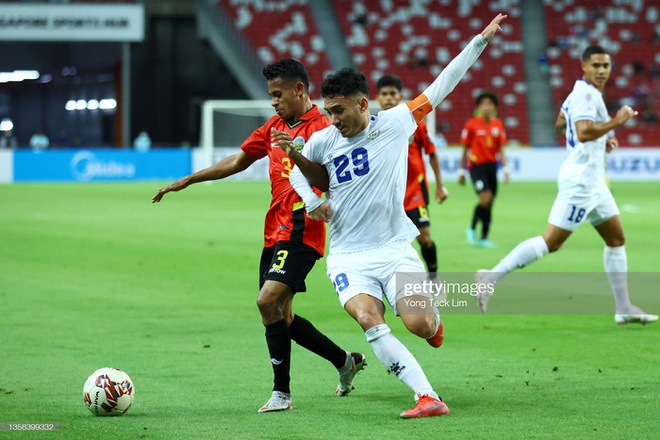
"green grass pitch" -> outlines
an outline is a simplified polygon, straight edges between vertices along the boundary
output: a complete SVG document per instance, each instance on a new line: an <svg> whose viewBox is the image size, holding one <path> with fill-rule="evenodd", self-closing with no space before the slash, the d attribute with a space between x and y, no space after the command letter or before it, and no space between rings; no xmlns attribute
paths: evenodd
<svg viewBox="0 0 660 440"><path fill-rule="evenodd" d="M374 355L358 326L340 307L320 260L308 279L308 292L296 298L294 309L345 348L366 353L370 365L356 377L354 392L345 398L335 398L336 372L327 362L294 345L292 357L293 411L258 415L256 411L270 395L272 378L263 329L256 306L258 260L262 246L263 218L269 202L269 183L225 182L194 186L180 193L168 194L158 206L149 201L162 182L131 184L23 184L0 187L0 422L58 422L59 433L0 433L0 438L252 439L547 438L650 438L658 436L660 403L660 325L619 327L613 323L613 310L599 314L444 314L445 345L436 351L409 333L388 311L387 319L394 332L413 352L453 412L447 417L403 421L397 414L413 405L412 393L394 377L390 377ZM543 232L555 193L555 183L514 183L502 187L495 206L491 239L501 247L493 251L467 247L464 231L477 198L469 187L449 186L451 195L444 205L431 205L432 233L438 246L441 271L473 273L478 268L492 266L520 241ZM612 189L621 209L626 233L630 272L656 272L659 264L660 183L614 183ZM136 385L136 402L126 415L119 418L95 418L82 404L82 386L88 374L105 365L127 370ZM559 253L547 257L524 272L602 272L602 242L590 226L582 226ZM659 313L657 285L631 296L652 312ZM610 292L599 292L614 309ZM563 287L559 284L553 288L560 295Z"/></svg>

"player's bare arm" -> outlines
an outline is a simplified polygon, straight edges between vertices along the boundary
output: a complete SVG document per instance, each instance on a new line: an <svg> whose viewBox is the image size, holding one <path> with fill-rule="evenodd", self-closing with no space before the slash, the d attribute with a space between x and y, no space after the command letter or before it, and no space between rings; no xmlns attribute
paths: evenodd
<svg viewBox="0 0 660 440"><path fill-rule="evenodd" d="M575 122L577 137L580 142L585 142L597 139L605 135L610 131L623 124L633 117L637 116L638 112L634 110L629 106L625 105L618 110L614 118L605 123L595 123L590 120L579 120Z"/></svg>
<svg viewBox="0 0 660 440"><path fill-rule="evenodd" d="M504 152L504 146L500 146L499 156L499 160L502 167L503 172L504 176L504 183L508 184L510 181L510 168L509 168L505 153Z"/></svg>
<svg viewBox="0 0 660 440"><path fill-rule="evenodd" d="M488 41L494 37L496 33L500 32L502 29L499 24L508 17L500 12L489 24L482 32L481 35Z"/></svg>
<svg viewBox="0 0 660 440"><path fill-rule="evenodd" d="M464 48L442 71L439 75L424 92L411 101L406 103L414 117L417 121L421 121L434 108L453 90L463 77L467 71L476 61L485 48L487 44L501 28L499 25L508 15L498 14L482 32L482 33L471 40Z"/></svg>
<svg viewBox="0 0 660 440"><path fill-rule="evenodd" d="M210 167L184 177L163 188L160 188L156 194L152 198L152 203L156 203L160 202L164 195L169 192L174 192L182 190L195 183L213 180L218 180L233 175L246 169L257 160L242 151L234 155L226 157Z"/></svg>
<svg viewBox="0 0 660 440"><path fill-rule="evenodd" d="M459 165L459 169L458 172L459 174L458 183L463 186L466 183L465 170L467 160L468 150L468 146L464 146Z"/></svg>
<svg viewBox="0 0 660 440"><path fill-rule="evenodd" d="M321 165L310 161L304 156L298 152L294 146L291 136L287 133L278 131L273 128L270 133L272 137L284 151L294 162L312 185L324 192L328 191L329 187L329 177L326 169Z"/></svg>
<svg viewBox="0 0 660 440"><path fill-rule="evenodd" d="M561 136L565 136L567 125L567 121L564 112L560 110L557 117L555 124L555 130L557 134Z"/></svg>
<svg viewBox="0 0 660 440"><path fill-rule="evenodd" d="M437 203L443 203L448 196L448 191L444 185L442 179L441 171L439 162L438 157L436 153L431 153L429 156L429 162L434 173L436 181L436 191L435 198Z"/></svg>

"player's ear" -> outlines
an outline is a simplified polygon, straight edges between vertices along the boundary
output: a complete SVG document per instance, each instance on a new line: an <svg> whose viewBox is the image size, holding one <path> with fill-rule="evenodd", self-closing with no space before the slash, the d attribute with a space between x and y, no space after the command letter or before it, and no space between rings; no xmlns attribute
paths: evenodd
<svg viewBox="0 0 660 440"><path fill-rule="evenodd" d="M301 96L302 96L306 93L304 84L300 81L297 81L295 85L295 89L296 95Z"/></svg>
<svg viewBox="0 0 660 440"><path fill-rule="evenodd" d="M358 103L359 107L361 113L365 113L363 112L368 111L368 106L369 102L367 98L364 96L363 96L358 99Z"/></svg>

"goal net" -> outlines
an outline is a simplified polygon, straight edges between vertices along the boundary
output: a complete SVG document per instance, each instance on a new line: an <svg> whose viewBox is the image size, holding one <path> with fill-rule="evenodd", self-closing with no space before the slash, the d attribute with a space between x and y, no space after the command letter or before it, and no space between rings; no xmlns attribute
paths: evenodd
<svg viewBox="0 0 660 440"><path fill-rule="evenodd" d="M242 143L256 129L263 125L275 113L270 100L210 100L204 102L202 107L201 128L201 144L204 160L203 167L207 167L230 155L235 154ZM263 160L256 163L243 173L245 179L268 179L268 160ZM435 110L426 118L429 134L433 140L435 136ZM379 104L375 101L370 101L370 111L374 114L380 110ZM323 102L313 101L319 108L323 109Z"/></svg>

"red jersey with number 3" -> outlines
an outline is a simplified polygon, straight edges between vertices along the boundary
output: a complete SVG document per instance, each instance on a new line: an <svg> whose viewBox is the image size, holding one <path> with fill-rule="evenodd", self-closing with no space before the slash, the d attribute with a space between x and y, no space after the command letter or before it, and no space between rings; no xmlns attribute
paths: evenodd
<svg viewBox="0 0 660 440"><path fill-rule="evenodd" d="M467 121L461 134L461 144L469 148L468 169L475 165L479 165L487 163L497 163L497 154L502 146L506 144L507 140L506 135L502 121L498 118L493 117L488 124L482 116L472 118Z"/></svg>
<svg viewBox="0 0 660 440"><path fill-rule="evenodd" d="M406 211L427 205L424 194L428 194L428 189L426 175L426 166L423 158L423 154L429 155L434 153L436 149L435 145L429 137L425 121L420 121L416 130L410 140L408 152L408 172L404 202L404 208Z"/></svg>
<svg viewBox="0 0 660 440"><path fill-rule="evenodd" d="M265 247L271 247L282 241L289 241L304 244L313 248L323 255L325 246L325 223L321 221L312 221L306 214L304 203L292 187L289 181L290 173L294 163L271 137L271 128L284 132L289 133L299 151L313 133L330 125L330 121L321 113L315 104L296 124L290 125L284 120L276 115L270 118L264 125L253 132L243 143L240 148L252 158L260 159L266 156L270 159L269 172L271 184L271 204L266 215L264 235ZM314 189L320 195L321 191Z"/></svg>

